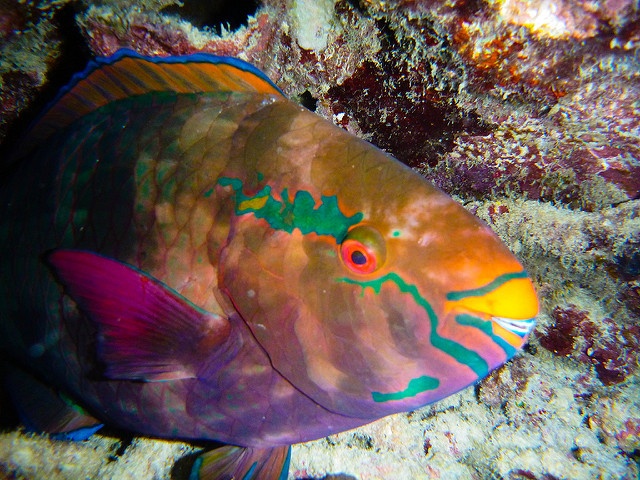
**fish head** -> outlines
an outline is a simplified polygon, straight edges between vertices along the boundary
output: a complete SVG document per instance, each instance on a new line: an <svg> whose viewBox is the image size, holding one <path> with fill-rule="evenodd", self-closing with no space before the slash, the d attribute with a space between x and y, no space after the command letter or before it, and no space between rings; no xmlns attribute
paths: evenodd
<svg viewBox="0 0 640 480"><path fill-rule="evenodd" d="M275 367L293 385L324 408L343 415L369 419L416 408L445 397L475 382L511 358L524 345L538 311L537 293L521 264L487 225L413 171L372 146L341 131L328 130L323 146L315 146L306 183L295 188L269 188L267 200L263 191L251 195L236 184L236 205L254 206L252 212L238 210L222 263L221 284ZM267 215L266 204L276 201L268 211L282 216L275 219Z"/></svg>

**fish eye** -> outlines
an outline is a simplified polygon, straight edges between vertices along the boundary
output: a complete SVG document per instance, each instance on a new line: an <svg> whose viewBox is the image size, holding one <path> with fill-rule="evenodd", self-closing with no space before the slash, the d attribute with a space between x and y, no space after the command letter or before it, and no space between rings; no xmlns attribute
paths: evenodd
<svg viewBox="0 0 640 480"><path fill-rule="evenodd" d="M369 274L374 272L380 268L384 263L386 256L386 248L384 240L381 234L373 227L366 225L361 225L355 227L349 231L341 244L341 257L344 264L352 271L359 274Z"/></svg>
<svg viewBox="0 0 640 480"><path fill-rule="evenodd" d="M351 254L351 260L354 264L359 265L365 265L369 260L369 259L366 254L359 250L354 250Z"/></svg>

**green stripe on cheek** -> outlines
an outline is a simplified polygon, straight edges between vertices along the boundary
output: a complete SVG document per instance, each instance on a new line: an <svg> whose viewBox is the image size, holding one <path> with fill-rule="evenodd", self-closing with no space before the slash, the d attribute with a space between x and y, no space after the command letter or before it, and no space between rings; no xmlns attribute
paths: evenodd
<svg viewBox="0 0 640 480"><path fill-rule="evenodd" d="M401 292L411 295L415 302L426 312L431 324L430 339L432 346L449 355L459 362L467 366L480 378L484 376L488 373L489 369L487 362L477 353L452 340L442 337L437 333L438 319L433 309L427 300L421 296L416 286L405 282L400 276L394 273L389 273L375 280L363 281L353 279L346 277L337 279L337 281L360 285L363 289L369 287L373 289L377 295L385 282L390 282L396 285Z"/></svg>
<svg viewBox="0 0 640 480"><path fill-rule="evenodd" d="M502 338L494 334L493 329L493 324L490 320L486 320L467 314L463 314L456 316L456 322L462 325L471 326L477 328L487 335L498 345L503 349L508 358L511 358L516 353L516 349Z"/></svg>

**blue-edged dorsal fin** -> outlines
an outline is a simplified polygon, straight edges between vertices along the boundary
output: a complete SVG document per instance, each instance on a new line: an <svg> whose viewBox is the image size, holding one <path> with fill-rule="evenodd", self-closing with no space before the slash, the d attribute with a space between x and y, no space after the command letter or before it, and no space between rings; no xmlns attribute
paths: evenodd
<svg viewBox="0 0 640 480"><path fill-rule="evenodd" d="M143 56L129 49L122 49L109 57L97 58L89 63L85 70L73 76L69 84L64 87L32 129L31 133L32 141L44 140L54 132L87 114L111 102L134 96L152 92L165 92L190 93L231 91L236 92L252 92L284 96L277 86L261 71L247 62L231 57L218 56L206 53L198 53L182 56L153 57Z"/></svg>

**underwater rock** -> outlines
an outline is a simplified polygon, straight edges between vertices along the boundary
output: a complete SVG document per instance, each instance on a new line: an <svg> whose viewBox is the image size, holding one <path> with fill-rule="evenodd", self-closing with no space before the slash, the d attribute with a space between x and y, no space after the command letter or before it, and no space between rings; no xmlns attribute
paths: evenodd
<svg viewBox="0 0 640 480"><path fill-rule="evenodd" d="M27 2L9 1L0 3L0 76L0 143L21 113L33 105L39 89L44 86L52 61L59 55L60 33L53 22L54 16L63 9L66 2Z"/></svg>
<svg viewBox="0 0 640 480"><path fill-rule="evenodd" d="M527 350L476 386L416 412L390 417L360 429L294 447L290 478L320 478L330 475L376 478L546 478L637 478L640 446L640 379L638 373L640 290L638 243L640 236L640 11L632 0L593 2L561 0L458 2L408 0L324 1L313 25L302 25L299 13L314 2L299 0L266 0L231 28L195 7L184 10L173 0L147 0L134 5L118 0L86 1L74 15L76 32L94 55L108 55L124 45L151 56L205 51L244 58L265 71L283 91L344 128L380 146L419 171L486 221L522 260L537 283L543 310ZM137 438L131 445L99 435L82 444L60 443L10 430L0 434L0 476L29 476L34 472L52 479L69 477L69 458L82 459L83 475L96 477L106 468L119 479L135 464L135 478L168 478L173 462L190 451L182 444ZM0 7L0 137L32 102L67 49L56 15L67 2L17 2Z"/></svg>
<svg viewBox="0 0 640 480"><path fill-rule="evenodd" d="M640 344L640 326L636 325L620 327L609 318L605 318L596 323L590 320L587 312L578 310L575 305L569 305L565 308L557 307L551 312L555 323L545 331L539 334L539 341L542 346L557 355L566 356L573 354L579 359L593 364L598 378L603 384L608 386L623 382L629 374L634 373L638 364L638 348ZM576 341L580 341L581 345L576 348Z"/></svg>

